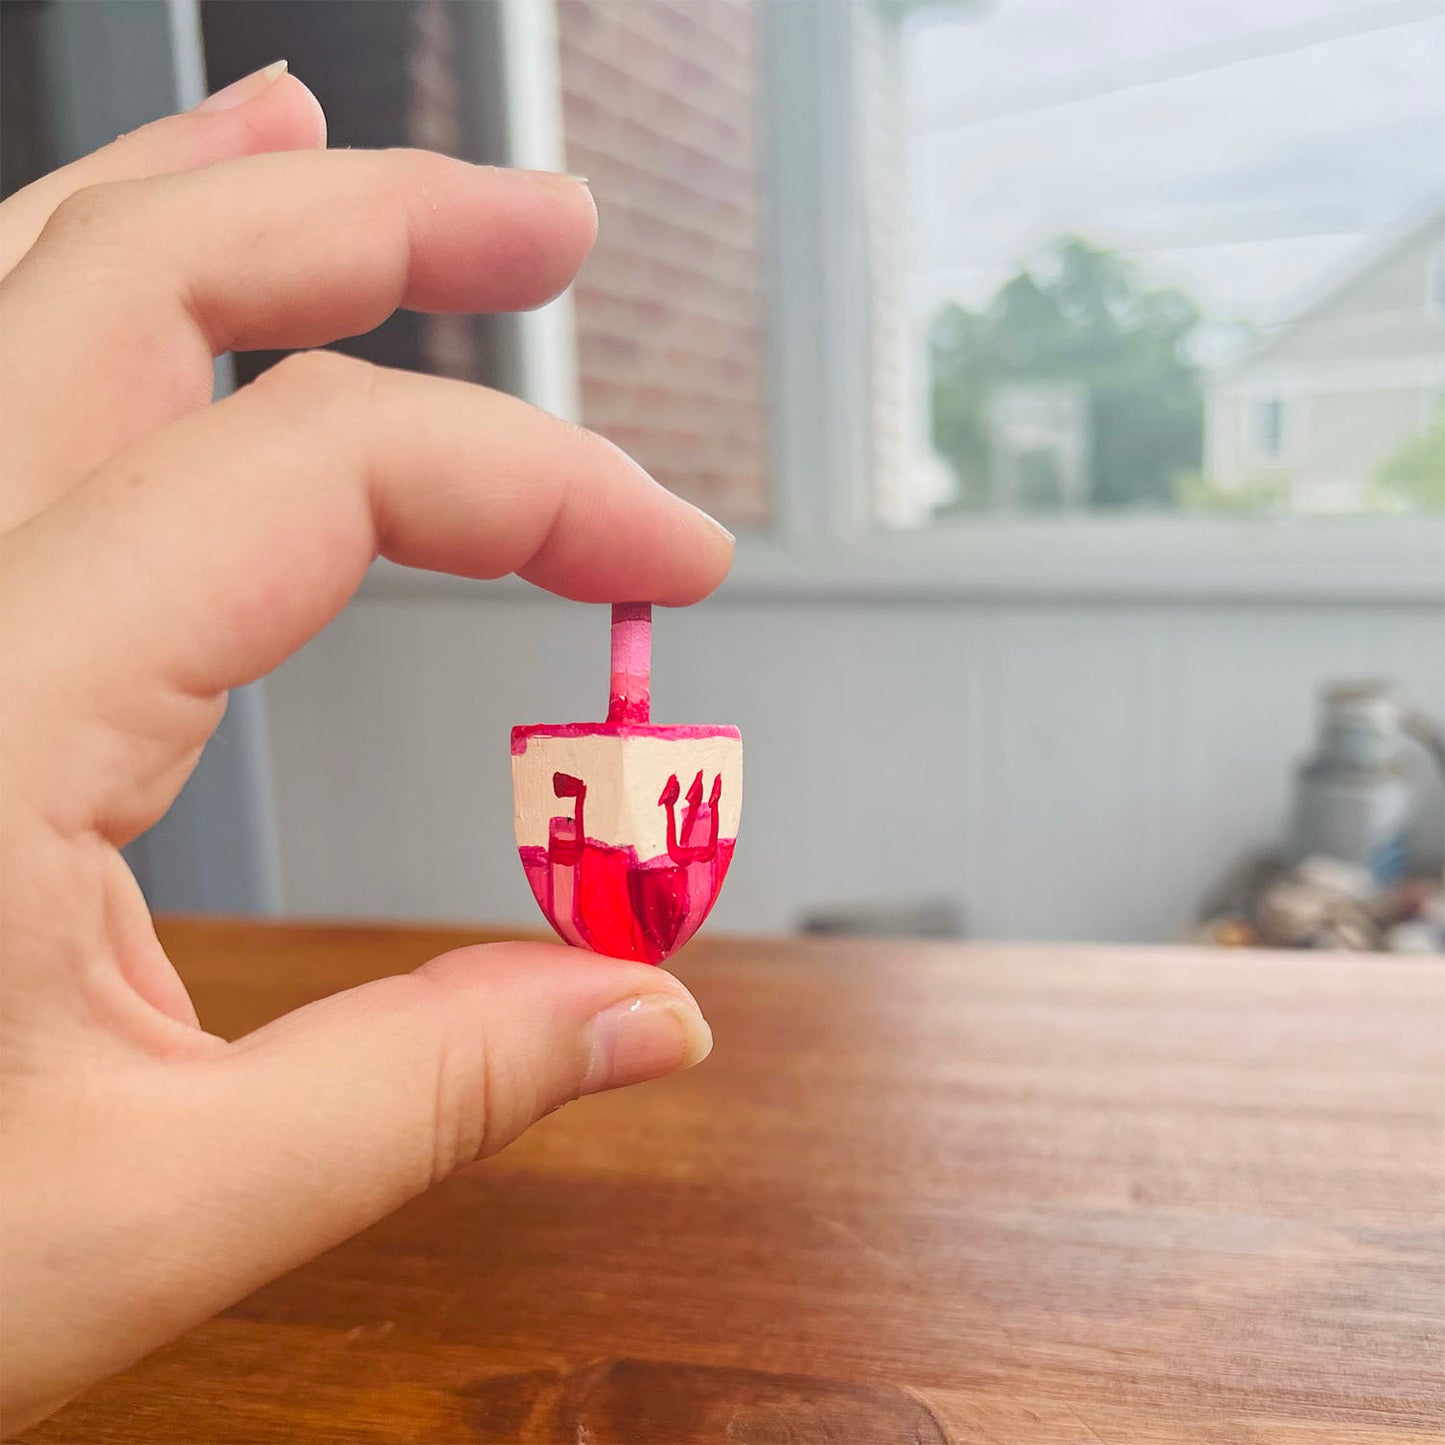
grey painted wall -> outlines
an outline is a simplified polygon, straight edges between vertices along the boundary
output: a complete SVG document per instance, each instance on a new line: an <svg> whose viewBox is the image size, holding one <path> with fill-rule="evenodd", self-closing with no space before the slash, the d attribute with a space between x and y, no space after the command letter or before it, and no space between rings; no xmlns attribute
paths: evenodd
<svg viewBox="0 0 1445 1445"><path fill-rule="evenodd" d="M1392 675L1435 714L1445 714L1445 616L1437 606L1189 605L769 602L724 597L689 612L658 615L653 706L660 721L734 722L744 729L747 775L741 845L712 926L741 931L790 930L807 911L849 901L950 897L960 903L975 937L1160 941L1178 936L1202 892L1243 849L1275 840L1284 822L1291 766L1312 739L1314 689L1323 678L1360 673ZM605 612L483 587L464 597L363 597L268 684L287 910L306 914L537 922L511 843L508 729L513 723L596 717L605 705Z"/></svg>

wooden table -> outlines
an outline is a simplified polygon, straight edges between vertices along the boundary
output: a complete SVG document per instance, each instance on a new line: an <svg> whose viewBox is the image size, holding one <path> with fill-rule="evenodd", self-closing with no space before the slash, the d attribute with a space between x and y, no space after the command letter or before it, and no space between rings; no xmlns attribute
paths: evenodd
<svg viewBox="0 0 1445 1445"><path fill-rule="evenodd" d="M39 1442L626 1442L835 1442L840 1445L930 1442L1343 1445L1438 1441L1442 1427L1442 1201L1445 968L1433 961L1150 950L779 941L695 944L678 967L713 1019L715 1056L693 1074L566 1108L497 1160L473 1169L82 1399L25 1438ZM451 931L171 921L162 931L209 1027L234 1035L323 992L406 966L476 935Z"/></svg>

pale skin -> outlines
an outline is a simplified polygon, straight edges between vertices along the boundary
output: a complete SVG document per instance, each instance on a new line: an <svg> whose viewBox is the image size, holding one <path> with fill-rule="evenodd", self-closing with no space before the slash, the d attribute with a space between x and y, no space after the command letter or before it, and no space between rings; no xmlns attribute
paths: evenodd
<svg viewBox="0 0 1445 1445"><path fill-rule="evenodd" d="M730 564L732 539L600 438L477 385L388 371L320 352L291 358L230 398L211 403L212 357L229 349L311 347L372 328L396 308L466 312L534 307L568 284L592 245L597 215L585 186L567 177L492 170L421 152L327 152L321 108L295 77L258 72L209 107L157 122L32 185L0 206L0 1155L0 1400L7 1435L516 1136L577 1095L656 1077L703 1058L711 1036L687 989L665 971L536 943L469 948L306 1007L232 1044L204 1031L119 850L166 812L223 714L228 689L265 675L339 612L375 557L476 578L514 573L569 598L690 604L716 587Z"/></svg>

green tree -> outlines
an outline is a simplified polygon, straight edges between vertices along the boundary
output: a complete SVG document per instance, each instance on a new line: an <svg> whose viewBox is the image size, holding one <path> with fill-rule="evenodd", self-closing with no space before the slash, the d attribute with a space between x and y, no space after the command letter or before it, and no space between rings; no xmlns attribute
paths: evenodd
<svg viewBox="0 0 1445 1445"><path fill-rule="evenodd" d="M987 505L986 479L989 467L989 444L986 404L995 373L992 330L987 318L951 302L944 305L933 322L929 338L934 448L952 465L959 483L958 509L971 510Z"/></svg>
<svg viewBox="0 0 1445 1445"><path fill-rule="evenodd" d="M1173 478L1201 465L1204 400L1198 371L1185 354L1186 343L1201 319L1197 306L1179 289L1149 287L1126 258L1074 236L1055 241L1037 266L1027 267L1001 286L984 312L974 312L951 301L939 311L930 332L934 444L958 475L961 508L986 506L990 453L987 399L998 386L1029 384L1081 386L1089 396L1091 419L1091 505L1108 508L1142 504L1174 505Z"/></svg>
<svg viewBox="0 0 1445 1445"><path fill-rule="evenodd" d="M1404 444L1382 464L1375 478L1374 499L1385 510L1431 511L1445 510L1445 405L1441 405L1430 427Z"/></svg>

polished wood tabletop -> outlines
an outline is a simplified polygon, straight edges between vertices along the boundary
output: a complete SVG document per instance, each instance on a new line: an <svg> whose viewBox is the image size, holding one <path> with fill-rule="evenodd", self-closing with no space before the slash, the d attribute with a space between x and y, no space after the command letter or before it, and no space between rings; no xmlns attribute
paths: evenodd
<svg viewBox="0 0 1445 1445"><path fill-rule="evenodd" d="M1445 969L1438 961L1192 951L789 940L695 943L677 962L716 1030L713 1058L690 1074L568 1106L516 1144L88 1394L24 1438L39 1442L561 1442L612 1445L763 1442L1187 1445L1378 1445L1439 1440L1445 1427L1441 1229L1445 1155ZM161 931L211 1030L235 1036L306 1000L482 937L478 932L172 920Z"/></svg>

